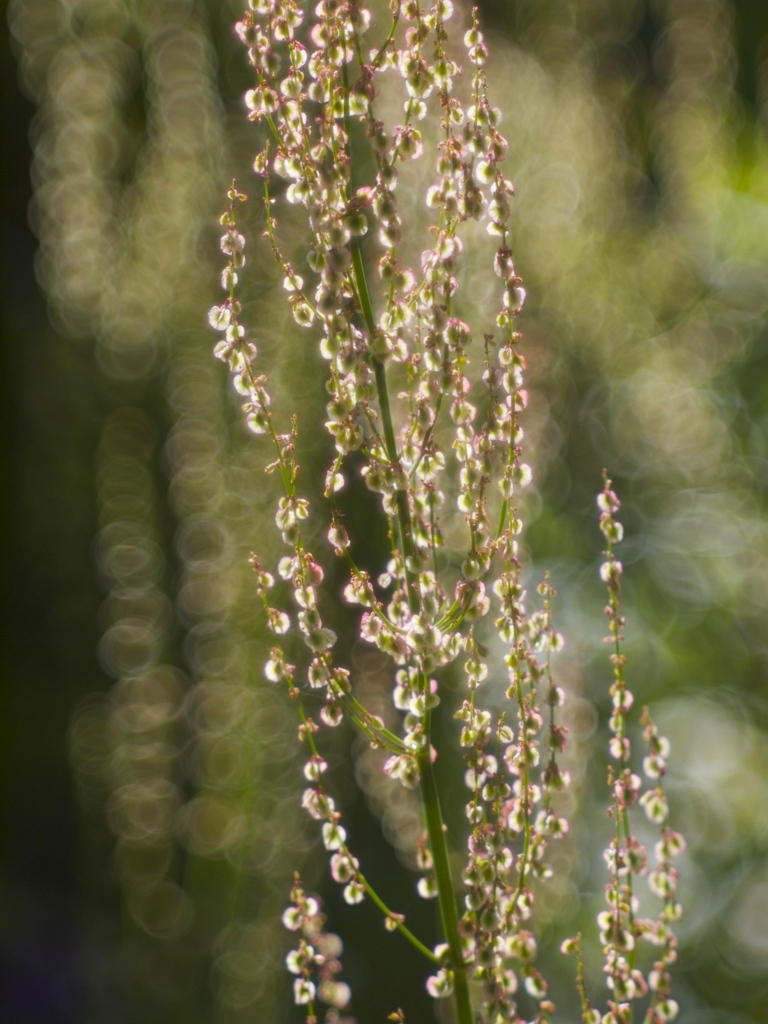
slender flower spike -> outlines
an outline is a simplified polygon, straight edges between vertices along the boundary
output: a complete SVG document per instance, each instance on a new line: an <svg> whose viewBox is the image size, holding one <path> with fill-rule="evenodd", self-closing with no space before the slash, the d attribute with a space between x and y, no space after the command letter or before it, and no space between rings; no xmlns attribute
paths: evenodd
<svg viewBox="0 0 768 1024"><path fill-rule="evenodd" d="M630 769L630 742L627 732L627 716L635 700L626 683L622 647L624 621L619 602L621 567L613 552L613 545L623 539L623 527L614 517L621 504L606 475L603 492L597 498L601 529L607 541L606 559L599 572L608 589L609 601L606 611L610 625L610 636L605 639L612 646L613 683L611 689L612 703L610 753L619 765L618 773L612 768L608 776L614 795L613 816L616 832L604 855L612 878L605 895L610 909L597 916L606 959L605 970L608 986L620 1003L613 1013L615 1021L631 1019L621 1008L651 994L645 1020L650 1024L674 1018L678 1009L676 1001L668 999L669 975L657 966L645 978L639 970L629 968L628 955L639 938L664 949L663 964L676 958L676 939L669 924L679 918L680 909L675 897L678 873L671 861L686 848L682 836L665 827L669 811L661 780L665 774L669 743L658 732L646 708L640 718L648 748L643 764L644 775L657 783L641 794L642 779ZM648 871L648 853L630 832L629 807L638 802L649 821L662 827L662 837L655 847L656 866L648 875L648 884L652 893L664 902L657 921L640 920L636 913L637 896L633 890L632 877Z"/></svg>
<svg viewBox="0 0 768 1024"><path fill-rule="evenodd" d="M529 594L520 497L535 477L524 451L525 363L516 326L527 296L512 247L513 186L502 166L510 146L486 82L487 45L476 11L447 0L390 0L371 11L363 0L251 0L236 28L252 72L243 105L259 139L253 166L263 226L262 251L274 260L273 296L317 348L325 395L318 422L311 421L311 404L290 416L264 372L258 330L246 331L239 292L249 244L238 223L237 205L246 198L232 185L221 221L222 299L207 315L217 338L213 354L227 366L241 410L280 495L273 506L275 564L267 569L251 558L268 641L264 675L295 706L304 777L301 804L321 840L329 874L350 906L366 900L378 908L385 930L398 933L424 960L425 989L435 999L451 999L456 1024L555 1020L555 996L539 962L540 922L558 896L546 891L557 863L552 847L570 832L567 697L558 669L565 643L554 622L555 590L548 576ZM607 1012L601 1017L586 992L579 940L566 946L578 958L577 981L585 1024L628 1024L635 1003L647 999L647 1024L674 1018L668 968L675 956L677 859L685 844L667 825L668 803L662 786L670 748L646 717L643 776L633 762L633 697L624 679L622 569L612 550L623 538L618 499L608 479L597 501L606 548L600 574L606 586L613 676L610 691L610 808L614 834L606 836L607 902L597 921L607 984ZM383 898L347 839L325 736L346 718L364 741L358 772L404 855L421 873L415 889L439 911L443 941L433 950ZM319 900L306 894L297 875L283 920L293 939L285 963L307 1022L339 1021L353 994L339 978L341 939L327 931ZM453 759L462 756L464 832L447 836L436 761ZM630 831L637 804L659 831L653 860ZM655 920L638 917L637 878L663 906ZM371 529L342 497L366 492L379 525ZM655 963L646 980L633 958L641 939L655 946ZM312 487L313 466L299 466L298 451L330 452ZM474 308L467 284L485 265L484 303ZM392 678L391 693L370 690L363 664L374 664L376 679ZM368 565L358 562L380 535L389 539ZM349 621L332 630L345 608Z"/></svg>

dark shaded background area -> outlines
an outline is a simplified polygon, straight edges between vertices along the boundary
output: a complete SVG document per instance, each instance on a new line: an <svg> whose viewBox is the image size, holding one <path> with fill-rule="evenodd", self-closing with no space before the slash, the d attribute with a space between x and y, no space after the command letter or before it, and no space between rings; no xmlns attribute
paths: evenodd
<svg viewBox="0 0 768 1024"><path fill-rule="evenodd" d="M246 73L228 27L231 13L213 0L195 8L218 61L216 76L228 146L205 194L203 281L211 280L210 295L187 296L186 312L163 326L163 339L141 372L118 370L125 351L101 348L95 320L75 324L40 287L35 272L37 241L30 227L30 171L37 105L19 82L16 60L23 45L2 36L2 155L0 187L2 347L2 665L0 677L0 897L0 1019L19 1024L248 1021L248 1006L223 1011L210 994L211 956L206 937L220 926L215 908L198 910L199 929L186 944L142 936L115 876L113 835L104 827L104 787L77 787L72 768L71 725L75 709L95 707L93 695L108 694L116 676L98 655L111 614L103 603L110 584L98 567L97 535L104 525L97 478L107 425L120 410L132 409L131 446L146 428L146 477L157 491L156 531L166 555L158 585L177 595L185 570L175 537L184 517L168 495L169 459L165 446L181 415L172 400L173 359L165 337L179 338L204 361L211 343L201 323L216 291L215 197L255 149L237 123ZM768 1014L768 935L757 919L768 916L767 828L753 823L766 820L766 634L768 615L734 600L707 601L666 589L643 559L653 547L643 539L664 492L607 437L611 425L608 374L597 380L590 348L574 343L557 348L562 324L548 305L547 273L524 229L520 260L533 302L528 334L546 355L531 358L535 391L546 394L548 373L560 375L551 428L561 440L541 483L538 511L529 536L534 560L561 563L568 587L595 556L590 526L596 482L608 454L615 454L615 480L627 498L627 533L638 538L626 561L638 569L629 595L651 640L638 655L645 677L643 702L700 690L722 701L700 715L688 749L703 778L723 739L710 728L725 707L734 742L751 754L744 763L733 848L721 848L713 835L711 859L702 854L689 885L707 890L711 905L683 952L681 1002L696 1008L680 1019L725 1024L765 1021ZM574 38L591 43L596 92L622 89L625 134L647 157L635 204L649 224L661 218L664 170L653 147L654 103L666 85L662 38L670 5L638 2L620 35L605 4L571 4L563 0L482 0L483 24L548 68L562 59ZM359 936L343 957L363 1024L407 1003L413 1020L432 1018L418 970L406 954L398 961L371 908L347 908L328 886L329 911L340 934ZM750 310L749 345L715 377L724 394L741 396L728 419L736 448L754 474L743 487L765 513L768 482L768 338L763 313ZM722 6L733 20L736 163L766 173L765 137L768 7L762 0L741 0ZM348 795L356 847L393 900L413 879L381 836L378 823L353 785L349 758L338 752L339 788ZM181 612L168 628L166 657L192 674L187 622ZM197 892L231 895L238 890L227 866L198 867ZM702 281L667 301L669 322L712 290L734 291L732 283ZM425 934L433 927L432 908L414 899L408 913ZM722 935L726 920L746 921L738 935L754 935L752 947ZM705 835L711 807L703 797L687 806ZM749 252L749 271L765 287L768 271L761 252ZM133 980L153 962L160 980L140 991ZM140 123L144 98L138 84L127 113ZM511 111L506 127L512 139L516 96L497 96ZM256 282L251 303L257 313L267 303ZM247 633L250 613L237 609L231 614ZM255 917L262 911L257 879L251 899ZM685 713L670 703L672 724ZM275 979L284 1006L288 986ZM314 884L323 884L322 856ZM729 880L720 888L707 874ZM519 205L527 194L518 178ZM533 437L550 436L534 424ZM593 618L599 622L599 587Z"/></svg>

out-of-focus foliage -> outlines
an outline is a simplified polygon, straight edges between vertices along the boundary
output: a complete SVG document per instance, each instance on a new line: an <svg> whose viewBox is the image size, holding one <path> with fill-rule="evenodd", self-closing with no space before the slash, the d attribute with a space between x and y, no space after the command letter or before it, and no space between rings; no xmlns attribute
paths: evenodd
<svg viewBox="0 0 768 1024"><path fill-rule="evenodd" d="M274 932L293 870L308 842L291 798L297 787L289 709L259 679L260 641L250 628L253 612L247 554L264 496L250 457L230 434L227 403L200 318L215 279L213 226L231 145L206 11L193 3L34 2L12 5L10 16L24 82L41 107L32 130L35 142L33 219L41 242L36 267L58 330L91 349L111 393L93 468L99 530L93 548L104 590L100 663L116 684L107 695L85 695L71 717L70 752L83 807L90 819L106 820L113 836L112 873L121 895L122 937L112 954L120 963L117 1020L163 1020L169 1012L200 1021L274 1016L282 956ZM90 1013L100 1019L99 989L91 978Z"/></svg>
<svg viewBox="0 0 768 1024"><path fill-rule="evenodd" d="M99 528L93 549L103 591L100 658L112 689L95 694L99 679L86 680L68 734L89 848L111 858L118 909L84 883L81 897L121 923L110 931L109 968L87 968L81 1020L239 1022L280 1019L287 1002L278 919L296 865L311 879L311 839L299 814L291 710L259 674L264 646L246 555L272 528L256 442L243 436L204 322L217 293L216 216L233 175L251 201L246 314L288 413L299 410L306 464L320 440L315 426L325 402L306 341L271 291L277 275L268 251L258 253L259 201L248 164L257 148L239 98L252 82L230 29L240 4L186 0L11 0L9 16L22 82L35 103L32 220L40 242L36 270L63 345L79 346L91 376L99 437L91 481ZM557 670L573 695L571 737L583 757L598 750L608 668L601 651L603 597L594 572L600 551L593 496L606 465L624 501L627 650L632 687L673 741L673 815L690 842L683 877L682 1020L699 1024L764 1020L768 1003L768 837L765 679L768 629L768 357L768 148L765 137L768 18L762 4L719 0L487 0L480 12L492 30L489 76L511 145L508 167L516 186L515 262L530 296L521 323L529 365L526 442L537 473L527 512L532 580L551 569L567 649ZM571 841L562 900L550 908L553 934L589 926L603 899L599 847L601 775L582 768L583 825ZM398 956L396 937L364 935L344 956L363 1021L392 1012L377 958ZM367 754L356 767L375 814L383 813L379 771ZM471 271L459 292L481 306L497 283ZM409 807L384 813L385 832L397 843L412 825ZM360 651L352 658L361 690L384 685ZM338 788L352 802L348 756L338 752ZM380 840L359 808L360 843L374 852ZM347 936L371 929L371 919L351 916ZM378 569L375 533L362 559ZM387 970L411 983L407 964ZM422 211L413 206L408 223L417 230ZM92 501L83 484L70 502ZM304 240L293 235L298 264Z"/></svg>

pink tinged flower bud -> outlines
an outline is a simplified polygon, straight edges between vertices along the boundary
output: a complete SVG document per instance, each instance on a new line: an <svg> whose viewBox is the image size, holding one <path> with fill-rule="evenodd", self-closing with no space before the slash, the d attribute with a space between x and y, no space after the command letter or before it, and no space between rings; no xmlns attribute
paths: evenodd
<svg viewBox="0 0 768 1024"><path fill-rule="evenodd" d="M565 640L561 633L555 632L551 632L549 638L548 645L550 650L554 652L559 652L563 650L565 646ZM556 686L557 696L557 701L553 706L559 707L563 705L565 698L564 690Z"/></svg>
<svg viewBox="0 0 768 1024"><path fill-rule="evenodd" d="M475 176L479 183L487 185L495 180L496 172L495 164L491 161L485 160L479 160L475 165L474 170ZM492 215L489 208L489 215L496 219L501 219ZM508 214L508 204L506 213Z"/></svg>
<svg viewBox="0 0 768 1024"><path fill-rule="evenodd" d="M632 1000L635 996L636 988L635 983L631 977L620 974L608 975L607 981L608 987L613 990L615 997L621 1001L627 1001Z"/></svg>
<svg viewBox="0 0 768 1024"><path fill-rule="evenodd" d="M625 772L619 780L614 784L614 792L619 803L623 807L628 807L633 805L637 800L640 787L642 782L639 776L629 772Z"/></svg>
<svg viewBox="0 0 768 1024"><path fill-rule="evenodd" d="M634 998L639 999L645 997L648 992L648 986L642 973L639 969L634 969L630 972L630 976L635 985L635 993Z"/></svg>
<svg viewBox="0 0 768 1024"><path fill-rule="evenodd" d="M220 341L214 346L213 353L215 357L229 364L231 368L235 368L233 366L235 354L231 345L225 341Z"/></svg>
<svg viewBox="0 0 768 1024"><path fill-rule="evenodd" d="M320 1000L337 1009L344 1009L348 1004L351 998L351 991L350 986L343 982L329 979L324 979L320 982L318 993Z"/></svg>
<svg viewBox="0 0 768 1024"><path fill-rule="evenodd" d="M263 97L263 93L261 88L256 88L247 91L244 97L246 105L250 111L260 111L262 107Z"/></svg>
<svg viewBox="0 0 768 1024"><path fill-rule="evenodd" d="M275 41L284 42L293 39L293 26L292 21L285 17L278 17L275 22L273 29Z"/></svg>
<svg viewBox="0 0 768 1024"><path fill-rule="evenodd" d="M259 586L266 590L271 589L274 585L274 579L271 574L263 570L258 566L256 566Z"/></svg>
<svg viewBox="0 0 768 1024"><path fill-rule="evenodd" d="M225 307L213 306L210 310L208 316L209 324L216 330L226 330L230 323L231 315L229 308Z"/></svg>
<svg viewBox="0 0 768 1024"><path fill-rule="evenodd" d="M501 246L497 251L494 260L494 272L505 281L514 277L515 273L512 255L512 249L508 246Z"/></svg>
<svg viewBox="0 0 768 1024"><path fill-rule="evenodd" d="M306 302L300 300L292 303L292 310L294 319L300 326L309 327L314 319L314 312Z"/></svg>
<svg viewBox="0 0 768 1024"><path fill-rule="evenodd" d="M285 927L290 930L295 931L302 927L304 919L304 914L299 907L293 906L286 909L282 916L282 921Z"/></svg>
<svg viewBox="0 0 768 1024"><path fill-rule="evenodd" d="M404 158L417 159L423 154L423 143L421 139L421 135L419 131L408 126L400 125L394 129L395 148L400 158Z"/></svg>
<svg viewBox="0 0 768 1024"><path fill-rule="evenodd" d="M346 833L343 827L335 822L325 822L322 828L322 835L325 848L330 851L338 850L346 840Z"/></svg>
<svg viewBox="0 0 768 1024"><path fill-rule="evenodd" d="M627 851L627 863L632 874L637 875L643 875L647 871L648 857L648 853L644 846L638 843L633 843Z"/></svg>
<svg viewBox="0 0 768 1024"><path fill-rule="evenodd" d="M295 589L294 593L297 603L303 608L313 608L316 604L316 595L313 587L300 586Z"/></svg>
<svg viewBox="0 0 768 1024"><path fill-rule="evenodd" d="M303 978L297 978L294 982L294 1001L296 1005L306 1005L310 1003L314 1000L316 993L316 987L313 982Z"/></svg>
<svg viewBox="0 0 768 1024"><path fill-rule="evenodd" d="M348 904L353 905L361 903L365 896L365 890L362 884L356 881L351 881L345 888L343 892L344 899Z"/></svg>
<svg viewBox="0 0 768 1024"><path fill-rule="evenodd" d="M344 526L339 523L335 523L330 528L328 534L328 539L338 553L343 552L350 544L347 532Z"/></svg>
<svg viewBox="0 0 768 1024"><path fill-rule="evenodd" d="M609 743L609 752L614 759L624 761L628 761L630 754L630 740L626 737L613 736Z"/></svg>
<svg viewBox="0 0 768 1024"><path fill-rule="evenodd" d="M338 727L343 720L343 711L339 704L334 701L329 701L321 710L321 718L325 724L332 728Z"/></svg>
<svg viewBox="0 0 768 1024"><path fill-rule="evenodd" d="M652 991L660 993L665 993L669 991L671 982L670 975L664 970L657 967L648 974L648 985Z"/></svg>
<svg viewBox="0 0 768 1024"><path fill-rule="evenodd" d="M666 798L660 789L656 788L643 794L639 801L644 810L647 817L651 822L658 824L662 824L666 821L668 814L668 806Z"/></svg>
<svg viewBox="0 0 768 1024"><path fill-rule="evenodd" d="M450 995L453 991L453 977L451 972L446 968L441 968L435 975L431 976L427 979L426 986L428 992L433 998L438 999L444 998Z"/></svg>
<svg viewBox="0 0 768 1024"><path fill-rule="evenodd" d="M302 805L312 817L319 820L332 818L335 811L335 804L331 797L317 789L306 789L302 798Z"/></svg>
<svg viewBox="0 0 768 1024"><path fill-rule="evenodd" d="M524 963L530 963L535 960L537 952L537 943L535 937L531 932L522 930L510 939L509 944L509 954Z"/></svg>
<svg viewBox="0 0 768 1024"><path fill-rule="evenodd" d="M289 76L280 83L280 91L285 98L296 101L301 97L301 91L302 87L303 75L289 72Z"/></svg>
<svg viewBox="0 0 768 1024"><path fill-rule="evenodd" d="M349 215L344 218L344 223L352 237L358 237L367 233L368 229L368 224L364 213L360 211Z"/></svg>
<svg viewBox="0 0 768 1024"><path fill-rule="evenodd" d="M672 1021L678 1016L679 1010L679 1005L674 999L666 999L656 1004L655 1011L658 1018L663 1021Z"/></svg>
<svg viewBox="0 0 768 1024"><path fill-rule="evenodd" d="M599 508L605 513L612 514L620 508L621 504L615 493L611 489L607 489L597 496L597 503Z"/></svg>
<svg viewBox="0 0 768 1024"><path fill-rule="evenodd" d="M278 561L278 573L283 580L291 580L296 572L298 565L298 561L295 557L285 556Z"/></svg>
<svg viewBox="0 0 768 1024"><path fill-rule="evenodd" d="M643 759L643 771L646 777L654 779L661 778L666 772L666 764L663 758L657 755L649 755Z"/></svg>
<svg viewBox="0 0 768 1024"><path fill-rule="evenodd" d="M299 975L313 963L314 959L314 950L312 946L302 942L299 948L291 951L287 954L285 962L288 969L291 973Z"/></svg>
<svg viewBox="0 0 768 1024"><path fill-rule="evenodd" d="M326 628L320 628L306 627L302 629L304 641L311 650L319 653L327 650L335 644L337 637L333 630ZM302 623L301 617L303 613L299 613L300 626Z"/></svg>
<svg viewBox="0 0 768 1024"><path fill-rule="evenodd" d="M550 761L543 773L542 779L546 788L552 790L566 790L570 785L571 778L569 772L561 770L555 761Z"/></svg>
<svg viewBox="0 0 768 1024"><path fill-rule="evenodd" d="M238 275L231 267L227 267L221 271L221 286L225 292L231 292L233 288L237 286L238 282Z"/></svg>
<svg viewBox="0 0 768 1024"><path fill-rule="evenodd" d="M488 204L487 211L490 220L497 224L504 224L509 219L510 211L509 203L507 198L504 194L499 194ZM493 165L482 160L479 165L487 169L486 176L490 175L493 171ZM522 309L522 300L514 305L518 305Z"/></svg>
<svg viewBox="0 0 768 1024"><path fill-rule="evenodd" d="M669 829L665 829L662 838L656 845L655 850L656 858L660 861L673 858L681 854L686 849L686 844L683 836Z"/></svg>
<svg viewBox="0 0 768 1024"><path fill-rule="evenodd" d="M265 665L265 676L270 682L277 683L284 677L284 669L282 661L278 659L272 658L267 661Z"/></svg>
<svg viewBox="0 0 768 1024"><path fill-rule="evenodd" d="M534 970L525 977L524 984L525 989L531 997L539 1001L545 998L547 991L547 984L544 978L539 972Z"/></svg>
<svg viewBox="0 0 768 1024"><path fill-rule="evenodd" d="M314 586L319 586L324 577L324 573L321 567L314 561L310 555L307 555L305 561L305 577L308 583Z"/></svg>
<svg viewBox="0 0 768 1024"><path fill-rule="evenodd" d="M249 429L254 433L259 434L266 433L269 428L269 419L267 413L260 409L256 409L248 414L246 418L246 423Z"/></svg>
<svg viewBox="0 0 768 1024"><path fill-rule="evenodd" d="M379 231L379 240L384 247L388 248L393 248L401 241L401 233L399 224L393 221L386 224L382 225Z"/></svg>
<svg viewBox="0 0 768 1024"><path fill-rule="evenodd" d="M417 886L417 891L421 898L428 900L436 898L438 894L437 882L433 875L426 875L419 879Z"/></svg>
<svg viewBox="0 0 768 1024"><path fill-rule="evenodd" d="M223 253L230 255L242 251L245 246L245 238L234 229L230 229L221 237L220 246Z"/></svg>
<svg viewBox="0 0 768 1024"><path fill-rule="evenodd" d="M322 775L327 769L327 763L317 756L313 756L304 766L304 775L309 781L318 782Z"/></svg>
<svg viewBox="0 0 768 1024"><path fill-rule="evenodd" d="M520 284L506 287L502 295L502 305L512 313L515 314L521 312L526 298L526 291Z"/></svg>
<svg viewBox="0 0 768 1024"><path fill-rule="evenodd" d="M275 634L285 634L290 627L290 620L287 614L278 611L274 609L270 609L268 620L269 627Z"/></svg>
<svg viewBox="0 0 768 1024"><path fill-rule="evenodd" d="M679 922L682 918L682 904L667 900L663 909L661 917L664 922ZM666 955L665 963L673 963L676 958L674 950L670 950Z"/></svg>
<svg viewBox="0 0 768 1024"><path fill-rule="evenodd" d="M565 837L569 833L570 825L566 818L555 815L550 812L541 811L537 816L535 830L554 839Z"/></svg>
<svg viewBox="0 0 768 1024"><path fill-rule="evenodd" d="M469 60L476 65L481 66L486 62L488 54L487 46L483 43L469 49L468 54Z"/></svg>
<svg viewBox="0 0 768 1024"><path fill-rule="evenodd" d="M613 543L619 543L623 540L624 532L622 524L612 518L602 515L600 522L600 528L607 540Z"/></svg>
<svg viewBox="0 0 768 1024"><path fill-rule="evenodd" d="M327 686L330 680L330 674L327 667L321 659L314 659L310 665L308 671L308 681L311 688L315 689L319 689Z"/></svg>
<svg viewBox="0 0 768 1024"><path fill-rule="evenodd" d="M512 468L512 479L514 484L521 487L526 487L532 481L532 471L530 466L524 463L516 462Z"/></svg>
<svg viewBox="0 0 768 1024"><path fill-rule="evenodd" d="M665 899L675 894L677 888L678 872L673 868L670 867L666 869L658 868L651 872L648 878L649 887L654 894Z"/></svg>
<svg viewBox="0 0 768 1024"><path fill-rule="evenodd" d="M296 292L302 289L304 282L300 276L296 274L290 274L283 279L283 289L288 292Z"/></svg>
<svg viewBox="0 0 768 1024"><path fill-rule="evenodd" d="M355 858L350 857L347 853L339 851L333 854L330 861L331 871L333 879L342 884L350 882L355 876L359 865Z"/></svg>
<svg viewBox="0 0 768 1024"><path fill-rule="evenodd" d="M600 566L600 576L603 581L610 586L617 586L623 570L622 564L617 559L611 559Z"/></svg>

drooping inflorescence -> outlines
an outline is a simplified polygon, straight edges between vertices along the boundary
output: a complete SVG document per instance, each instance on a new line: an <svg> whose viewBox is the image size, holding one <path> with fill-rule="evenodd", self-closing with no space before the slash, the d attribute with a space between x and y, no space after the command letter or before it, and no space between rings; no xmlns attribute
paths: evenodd
<svg viewBox="0 0 768 1024"><path fill-rule="evenodd" d="M389 929L401 932L432 964L426 988L436 998L453 995L459 1024L523 1020L522 1012L550 1022L555 1008L537 961L535 889L553 874L545 858L550 843L569 833L557 797L571 782L559 760L568 732L557 716L565 695L554 679L550 656L564 646L552 619L553 588L548 578L538 587L542 607L529 612L520 549L519 493L533 475L521 456L524 364L513 322L526 297L513 263L509 221L513 186L501 169L509 145L500 131L501 112L489 102L484 67L488 53L474 10L461 29L451 0L391 2L382 28L366 6L353 0L319 0L310 16L295 0L253 0L236 30L247 50L256 81L245 97L251 120L262 124L269 138L253 162L263 193L268 241L296 324L313 331L326 372L326 427L336 451L325 473L326 513L314 509L299 489L296 441L303 424L274 408L255 344L246 334L236 290L246 242L237 225L236 204L245 197L232 185L220 248L229 258L221 280L227 297L209 312L210 325L224 334L214 352L229 366L250 430L267 437L284 489L274 517L286 549L276 571L292 588L291 608L277 607L273 576L255 556L253 565L273 644L265 670L268 680L285 684L299 711L299 738L306 748L304 808L319 823L332 874L350 904L372 898ZM307 690L322 698L321 722L331 728L347 716L373 745L389 752L384 771L421 795L425 835L419 846L420 894L438 900L445 942L431 950L408 928L403 915L385 905L350 848L337 804L324 782L327 765L315 740L321 726L306 714L302 696ZM600 504L610 552L602 573L611 594L611 631L616 640L611 750L619 765L614 782L615 835L605 943L608 983L618 1003L606 1020L625 1021L623 1006L645 990L625 953L639 931L625 864L640 853L626 826L625 810L638 798L639 779L630 771L625 717L631 702L623 682L618 595L620 568L609 545L620 538L607 483ZM392 728L360 702L334 633L321 619L318 597L325 569L304 541L303 523L317 515L329 517L329 546L347 565L346 603L359 608L359 637L392 659L392 698L400 727ZM467 841L461 909L456 903L434 761L433 713L445 698L443 680L449 664L462 679L463 696L453 711L465 760ZM378 496L392 545L376 568L357 565L335 496L361 459L364 484ZM310 976L320 963L308 931L317 907L296 882L289 922L304 934L289 958L297 1000L315 1020L317 997L337 1011L347 1005L348 988L330 980L324 991ZM423 236L410 237L401 210L403 168L420 159L428 165L419 196L428 221ZM477 309L462 292L469 244L500 283L496 309ZM306 214L306 268L283 249L275 210L277 195ZM664 980L657 980L649 1020L671 1019ZM648 723L649 765L661 774L665 747ZM506 708L494 714L480 697L489 684L506 691ZM462 543L445 544L441 522L449 514L463 523ZM292 664L284 638L292 631L302 635L308 653ZM665 831L659 870L670 885L673 839ZM668 961L675 943L659 921L654 932ZM505 651L503 663L491 657L489 637ZM655 797L643 797L647 811L664 801L659 788Z"/></svg>

